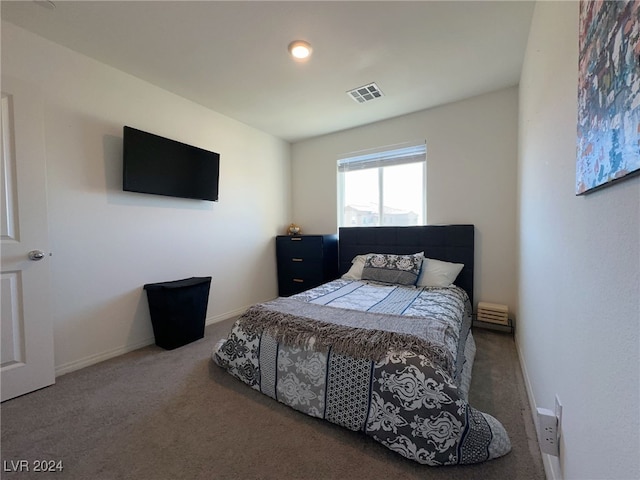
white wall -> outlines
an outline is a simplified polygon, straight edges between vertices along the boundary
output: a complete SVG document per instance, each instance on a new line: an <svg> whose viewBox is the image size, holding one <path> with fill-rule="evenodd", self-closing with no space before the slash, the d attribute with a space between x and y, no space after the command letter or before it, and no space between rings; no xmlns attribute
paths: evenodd
<svg viewBox="0 0 640 480"><path fill-rule="evenodd" d="M2 26L2 73L41 90L45 99L45 131L51 248L53 313L56 371L63 373L154 341L143 284L196 276L213 276L207 322L228 318L253 303L277 296L274 236L282 231L290 220L290 148L289 144L36 36L3 21ZM221 153L220 200L216 203L122 192L122 125L128 125Z"/></svg>
<svg viewBox="0 0 640 480"><path fill-rule="evenodd" d="M520 86L519 225L520 314L517 343L535 406L553 408L556 393L563 404L561 458L544 456L549 478L584 479L640 479L640 355L640 178L633 178L584 196L575 197L576 124L577 116L578 2L537 2Z"/></svg>
<svg viewBox="0 0 640 480"><path fill-rule="evenodd" d="M511 311L517 311L516 262L516 202L518 90L514 87L440 107L293 144L292 155L293 220L301 225L306 233L329 233L337 231L337 184L336 161L341 154L408 141L427 140L427 220L429 224L470 223L476 226L475 300L508 304Z"/></svg>

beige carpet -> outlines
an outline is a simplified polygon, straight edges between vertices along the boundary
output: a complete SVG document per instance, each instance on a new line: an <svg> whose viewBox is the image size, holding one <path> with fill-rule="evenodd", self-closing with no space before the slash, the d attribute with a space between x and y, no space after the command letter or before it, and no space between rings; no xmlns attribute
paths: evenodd
<svg viewBox="0 0 640 480"><path fill-rule="evenodd" d="M493 415L504 424L511 437L513 449L507 456L480 465L436 468L420 465L393 453L366 436L299 413L253 390L224 372L209 360L214 342L230 329L230 321L208 326L204 339L172 351L151 346L58 378L56 385L4 403L0 407L1 416L2 478L119 479L414 479L545 479L513 338L508 334L474 329L478 349L470 398L470 404ZM25 460L32 471L36 460L62 461L63 471L55 474L8 472L20 460Z"/></svg>

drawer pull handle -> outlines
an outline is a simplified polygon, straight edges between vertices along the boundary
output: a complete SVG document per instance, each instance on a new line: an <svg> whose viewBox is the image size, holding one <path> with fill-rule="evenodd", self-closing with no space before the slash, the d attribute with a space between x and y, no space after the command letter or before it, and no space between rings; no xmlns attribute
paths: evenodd
<svg viewBox="0 0 640 480"><path fill-rule="evenodd" d="M298 238L294 237L290 239L292 240L290 241L301 241L302 239L303 238Z"/></svg>
<svg viewBox="0 0 640 480"><path fill-rule="evenodd" d="M295 262L303 262L303 259L301 258L292 258L292 261Z"/></svg>
<svg viewBox="0 0 640 480"><path fill-rule="evenodd" d="M293 281L297 283L302 283L305 281L302 279L294 278Z"/></svg>

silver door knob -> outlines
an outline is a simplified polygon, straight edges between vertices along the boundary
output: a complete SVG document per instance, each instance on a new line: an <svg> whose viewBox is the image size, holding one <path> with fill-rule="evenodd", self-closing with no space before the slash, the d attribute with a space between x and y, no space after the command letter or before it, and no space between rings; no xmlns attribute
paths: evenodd
<svg viewBox="0 0 640 480"><path fill-rule="evenodd" d="M33 250L28 253L29 260L38 261L44 258L46 254L42 251L38 250Z"/></svg>

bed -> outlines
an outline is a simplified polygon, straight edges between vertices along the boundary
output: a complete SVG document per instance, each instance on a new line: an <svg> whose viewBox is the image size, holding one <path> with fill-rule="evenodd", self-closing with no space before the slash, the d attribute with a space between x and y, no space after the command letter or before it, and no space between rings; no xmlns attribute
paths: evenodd
<svg viewBox="0 0 640 480"><path fill-rule="evenodd" d="M238 318L227 338L217 343L212 354L213 361L252 388L310 416L321 418L349 429L363 432L390 449L412 460L431 466L480 463L504 455L511 449L508 434L497 419L470 406L468 396L475 346L470 327L474 285L474 225L444 225L411 227L354 227L339 229L339 248L340 278L298 294L255 305Z"/></svg>

